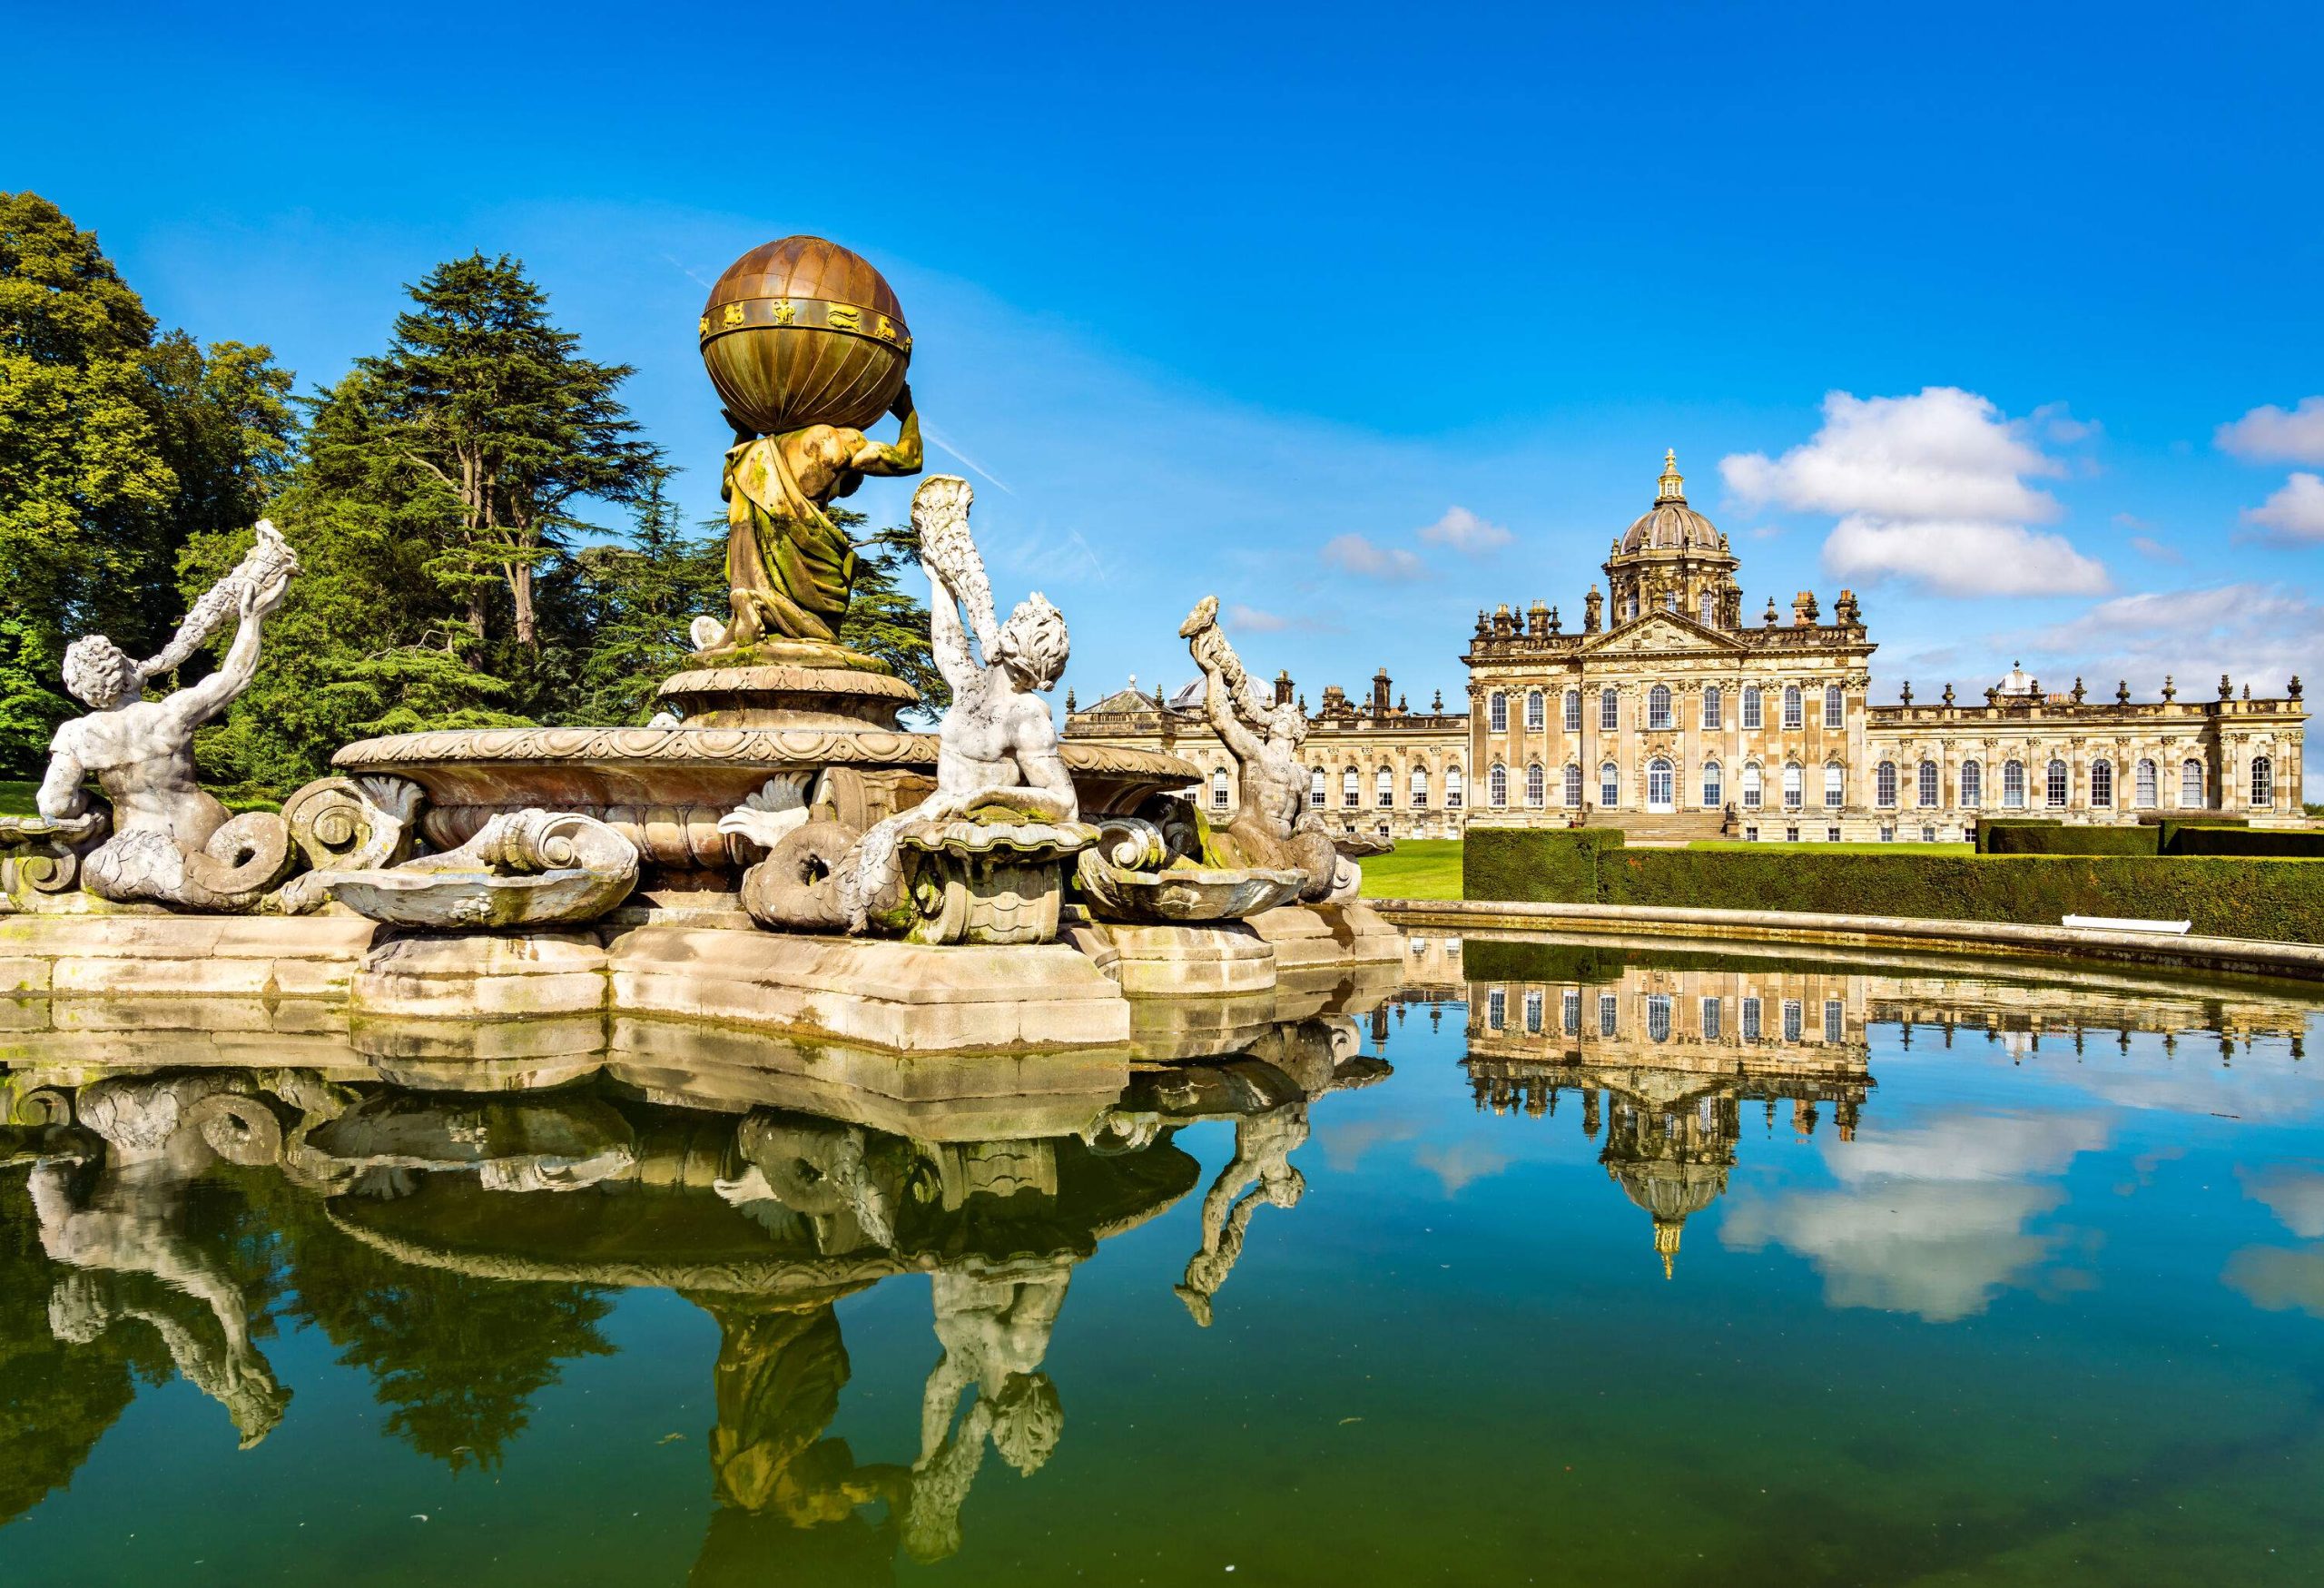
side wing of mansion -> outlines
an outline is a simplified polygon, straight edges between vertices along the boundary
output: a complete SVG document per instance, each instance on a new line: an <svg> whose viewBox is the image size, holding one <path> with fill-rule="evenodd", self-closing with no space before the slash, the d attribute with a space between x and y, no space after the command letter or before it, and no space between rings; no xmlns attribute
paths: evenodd
<svg viewBox="0 0 2324 1588"><path fill-rule="evenodd" d="M2156 701L2044 688L2016 667L1973 701L1945 686L1938 701L1867 704L1872 643L1853 594L1840 590L1827 620L1813 593L1797 594L1786 621L1771 598L1756 624L1747 621L1735 557L1723 533L1688 506L1675 460L1668 453L1655 504L1617 538L1572 632L1553 606L1480 613L1466 652L1468 710L1410 710L1383 669L1360 706L1334 685L1309 715L1310 804L1354 832L1398 838L1458 837L1471 821L1532 826L1620 825L1640 839L1727 836L1773 841L1959 840L1982 814L2045 814L2088 822L2132 822L2160 812L2300 819L2304 705L2297 676L2283 695L2257 698L2221 677L2214 698L2181 700L2169 678ZM1132 684L1083 709L1068 695L1067 737L1174 751L1206 769L1201 800L1216 817L1231 816L1240 798L1234 762L1205 721L1198 683L1167 695L1143 692ZM1277 675L1277 701L1293 699L1292 678Z"/></svg>

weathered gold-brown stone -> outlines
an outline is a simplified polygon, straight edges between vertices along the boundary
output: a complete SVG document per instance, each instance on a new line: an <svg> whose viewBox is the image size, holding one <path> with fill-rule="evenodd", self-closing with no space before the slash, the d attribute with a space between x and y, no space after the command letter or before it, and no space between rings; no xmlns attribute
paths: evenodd
<svg viewBox="0 0 2324 1588"><path fill-rule="evenodd" d="M849 727L864 725L893 730L901 709L918 704L917 693L909 684L888 674L836 666L767 665L691 668L664 681L657 697L680 707L688 724L701 727ZM763 651L771 641L753 648Z"/></svg>

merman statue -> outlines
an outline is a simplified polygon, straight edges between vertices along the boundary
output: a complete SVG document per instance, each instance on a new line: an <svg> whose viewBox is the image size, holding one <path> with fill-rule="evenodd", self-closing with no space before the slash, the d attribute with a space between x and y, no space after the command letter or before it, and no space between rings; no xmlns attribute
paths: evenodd
<svg viewBox="0 0 2324 1588"><path fill-rule="evenodd" d="M83 863L82 880L88 891L117 902L155 902L214 912L250 910L296 863L281 816L256 812L238 817L197 784L192 736L251 685L258 669L261 622L283 600L298 559L270 522L260 521L254 546L240 565L200 600L161 655L140 664L101 634L74 640L63 659L64 686L94 711L60 725L36 802L42 818L93 835L103 820L82 786L93 775L111 806L113 835ZM146 681L182 664L230 611L237 615L236 636L219 667L207 676L157 701L142 698Z"/></svg>

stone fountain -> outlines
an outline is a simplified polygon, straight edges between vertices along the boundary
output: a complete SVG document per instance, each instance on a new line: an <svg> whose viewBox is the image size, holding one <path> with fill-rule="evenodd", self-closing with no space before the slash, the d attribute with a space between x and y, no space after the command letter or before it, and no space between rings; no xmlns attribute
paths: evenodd
<svg viewBox="0 0 2324 1588"><path fill-rule="evenodd" d="M278 812L231 816L194 781L191 737L255 676L262 623L297 572L294 551L264 524L251 556L191 613L168 651L142 664L93 636L67 655L66 686L94 709L61 730L36 819L0 820L0 981L20 994L222 992L325 999L364 1019L475 1021L600 1013L677 1015L897 1051L1171 1046L1170 1033L1274 1018L1273 1000L1313 1002L1361 966L1393 963L1395 935L1354 900L1361 873L1301 809L1296 724L1267 710L1206 604L1181 631L1207 677L1211 719L1243 767L1249 808L1215 833L1188 794L1198 770L1175 755L1059 742L1048 700L1068 660L1066 617L1036 592L1002 620L971 531L968 482L933 475L915 493L911 521L931 593L933 652L954 698L933 734L903 725L919 697L887 665L842 641L857 552L828 509L868 478L921 472L920 420L906 378L913 343L895 293L867 261L822 239L791 237L746 253L714 286L697 327L703 358L736 435L722 472L729 512L729 609L694 621L694 654L665 685L654 725L425 732L356 742ZM231 613L237 637L217 673L157 702L141 698L144 680L182 662ZM1133 1007L1182 1001L1236 1007L1185 1020ZM866 433L892 415L893 441Z"/></svg>

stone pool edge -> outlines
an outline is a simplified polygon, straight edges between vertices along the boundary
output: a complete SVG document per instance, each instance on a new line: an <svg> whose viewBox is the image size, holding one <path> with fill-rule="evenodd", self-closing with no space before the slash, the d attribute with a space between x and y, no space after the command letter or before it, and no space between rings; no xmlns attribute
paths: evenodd
<svg viewBox="0 0 2324 1588"><path fill-rule="evenodd" d="M1913 947L1967 955L2063 961L2093 960L2324 981L2324 946L2255 940L1937 919L1581 903L1374 899L1367 901L1383 918L1397 927L1435 930L1557 930L1581 934L1620 934L1643 927L1680 928L1693 937L1880 948Z"/></svg>

